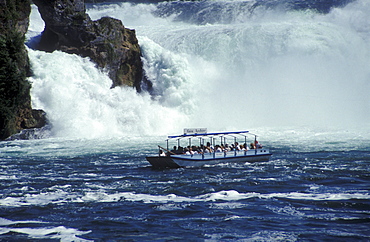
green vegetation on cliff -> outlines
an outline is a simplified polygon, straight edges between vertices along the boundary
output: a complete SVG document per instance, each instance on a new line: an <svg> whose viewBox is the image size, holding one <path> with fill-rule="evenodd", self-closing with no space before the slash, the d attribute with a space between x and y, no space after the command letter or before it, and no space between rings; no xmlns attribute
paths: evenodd
<svg viewBox="0 0 370 242"><path fill-rule="evenodd" d="M31 9L29 0L0 0L0 140L18 132L23 129L39 126L43 123L38 121L34 117L39 111L32 110L31 105L30 91L31 85L26 79L30 74L30 66L27 51L24 44L25 36L28 26L29 20L29 16Z"/></svg>
<svg viewBox="0 0 370 242"><path fill-rule="evenodd" d="M21 34L15 31L13 31L5 35L0 35L0 94L1 92L0 101L0 138L4 138L18 131L16 125L15 119L17 118L19 106L23 106L25 99L29 95L30 85L26 79L28 72L28 68L21 68L27 66L27 55L25 55L24 38Z"/></svg>

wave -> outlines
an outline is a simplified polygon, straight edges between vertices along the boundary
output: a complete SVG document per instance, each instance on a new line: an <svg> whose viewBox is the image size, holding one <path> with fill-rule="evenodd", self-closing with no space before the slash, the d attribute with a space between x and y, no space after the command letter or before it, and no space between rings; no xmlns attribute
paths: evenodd
<svg viewBox="0 0 370 242"><path fill-rule="evenodd" d="M149 203L186 203L209 202L225 201L232 202L250 199L283 199L305 201L336 201L359 200L366 200L370 199L370 195L366 192L340 193L312 193L298 192L276 193L269 193L265 194L254 192L244 193L240 193L234 190L222 191L191 197L178 196L174 194L160 195L143 194L132 192L120 192L111 194L103 191L92 192L86 192L83 194L71 193L61 190L53 192L45 192L37 194L27 194L22 197L8 197L0 199L0 205L6 207L40 206L44 206L50 204L79 203L102 202L121 202L123 201Z"/></svg>
<svg viewBox="0 0 370 242"><path fill-rule="evenodd" d="M31 239L59 239L62 241L78 241L82 242L93 241L80 238L79 236L90 233L92 231L80 231L76 229L72 228L67 228L63 226L53 227L48 225L45 227L40 227L38 228L34 226L49 224L45 222L35 221L14 221L2 218L0 218L0 235L4 236L5 241L6 240L5 236L9 233L19 233L27 235ZM29 226L32 225L32 227L28 228L25 226ZM13 234L9 239L13 238ZM20 226L18 227L12 227L14 226Z"/></svg>

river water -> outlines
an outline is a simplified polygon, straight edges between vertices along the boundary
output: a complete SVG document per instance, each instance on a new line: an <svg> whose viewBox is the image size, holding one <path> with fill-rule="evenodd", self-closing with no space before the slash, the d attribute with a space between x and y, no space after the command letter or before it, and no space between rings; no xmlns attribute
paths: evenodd
<svg viewBox="0 0 370 242"><path fill-rule="evenodd" d="M14 241L40 239L67 241L112 241L117 240L140 241L204 240L211 241L317 241L366 241L370 239L369 225L370 203L369 185L370 133L341 131L321 132L296 128L276 131L265 130L261 139L265 147L269 146L273 154L269 162L253 163L227 163L204 167L158 170L152 169L145 156L157 153L156 144L163 144L164 137L131 137L108 139L71 139L52 138L37 140L4 142L0 144L0 184L1 190L0 209L0 238L4 241Z"/></svg>
<svg viewBox="0 0 370 242"><path fill-rule="evenodd" d="M111 82L104 71L98 70L88 59L59 52L47 53L32 49L43 29L43 22L33 5L27 43L33 72L31 93L33 107L46 110L50 126L29 135L31 139L0 142L0 241L44 240L49 241L326 241L370 241L370 211L370 95L370 53L369 4L368 0L348 1L304 1L259 1L228 1L218 0L146 4L116 3L87 5L87 11L93 20L107 15L120 19L126 27L135 29L142 49L145 74L153 84L153 90L139 94L127 87L110 88ZM208 128L208 132L248 130L259 135L258 140L273 153L269 162L253 163L225 163L197 168L154 170L144 157L158 153L157 145L164 145L167 135L181 135L183 128Z"/></svg>

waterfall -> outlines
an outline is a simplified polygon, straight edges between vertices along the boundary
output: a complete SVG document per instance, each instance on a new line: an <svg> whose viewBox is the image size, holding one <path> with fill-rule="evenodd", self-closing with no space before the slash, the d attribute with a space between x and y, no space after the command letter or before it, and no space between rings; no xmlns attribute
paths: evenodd
<svg viewBox="0 0 370 242"><path fill-rule="evenodd" d="M310 126L329 127L354 127L370 124L370 98L368 94L370 82L370 15L370 3L365 0L358 0L339 7L333 7L327 13L308 8L301 9L267 5L256 6L253 1L219 1L167 2L155 4L142 4L120 3L88 5L88 14L94 19L109 16L121 19L126 27L135 29L142 49L145 73L154 86L153 93L137 93L130 88L120 87L109 89L110 81L105 73L96 69L90 60L59 52L46 53L29 49L34 75L30 80L33 84L32 99L34 108L42 108L47 112L56 136L83 137L161 134L176 133L184 127L206 127L211 130L246 129L253 127ZM33 7L29 33L30 41L42 31L43 23Z"/></svg>

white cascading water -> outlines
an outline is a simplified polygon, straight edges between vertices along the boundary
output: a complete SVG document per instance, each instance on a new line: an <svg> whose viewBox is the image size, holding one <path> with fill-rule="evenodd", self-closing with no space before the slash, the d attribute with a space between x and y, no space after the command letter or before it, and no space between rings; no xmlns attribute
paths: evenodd
<svg viewBox="0 0 370 242"><path fill-rule="evenodd" d="M93 19L109 16L121 19L126 27L135 29L143 52L143 60L146 74L154 86L153 97L146 93L137 94L132 88L119 87L110 90L111 83L106 74L97 70L89 60L59 52L49 53L29 50L35 76L31 78L33 107L43 109L47 112L54 136L91 138L108 136L165 134L178 133L185 127L207 127L211 130L246 129L251 128L293 126L346 127L370 124L370 97L368 93L370 85L370 36L369 21L370 3L365 0L359 0L341 8L334 9L328 14L320 14L310 11L287 11L258 9L247 18L236 11L232 12L236 17L227 23L196 24L191 21L174 21L176 14L158 18L153 13L160 5L163 12L163 5L121 3L89 6L88 13ZM38 35L44 27L35 6L32 13L29 37ZM217 1L218 5L224 4L230 11L230 1Z"/></svg>
<svg viewBox="0 0 370 242"><path fill-rule="evenodd" d="M30 55L33 60L38 60L33 62L33 69L39 77L37 80L32 79L33 87L32 93L34 106L41 108L46 111L50 122L52 126L53 134L57 136L78 137L83 137L88 138L120 136L131 133L136 134L146 134L146 130L164 129L166 125L174 125L171 123L181 116L176 110L164 107L152 101L148 94L138 95L134 89L130 88L118 88L110 89L112 82L105 74L96 69L93 63L87 59L80 58L80 57L59 52L55 52L51 54L30 50ZM173 117L166 122L168 116Z"/></svg>

